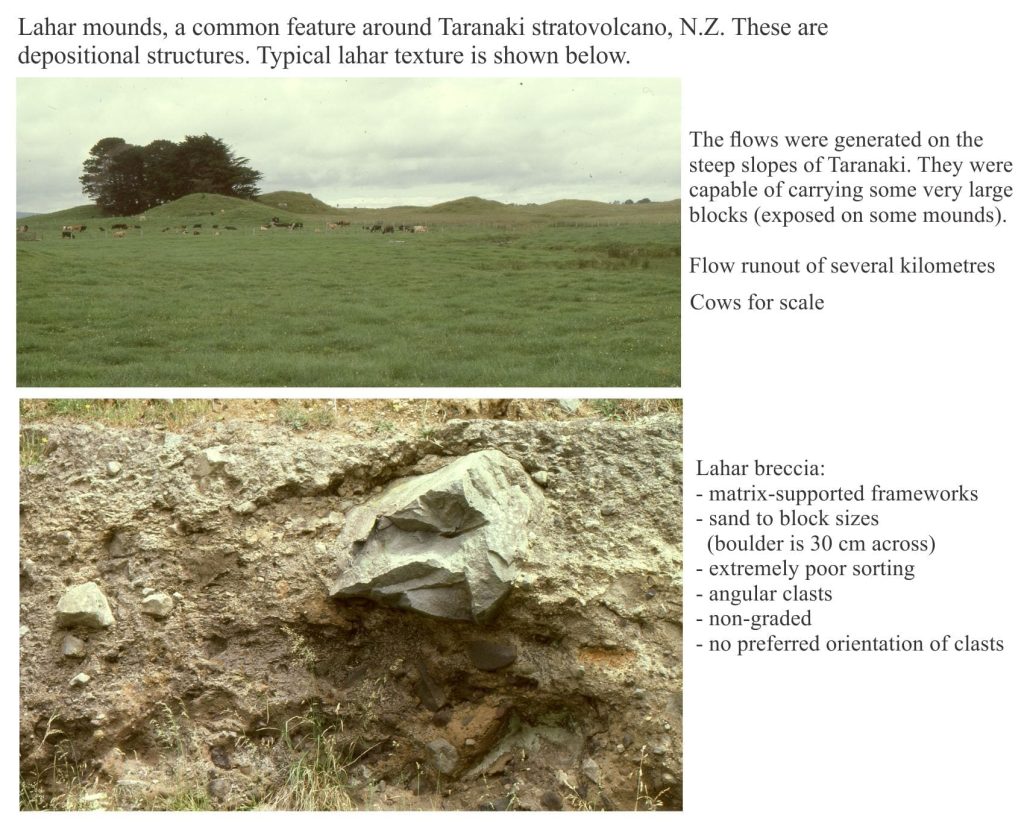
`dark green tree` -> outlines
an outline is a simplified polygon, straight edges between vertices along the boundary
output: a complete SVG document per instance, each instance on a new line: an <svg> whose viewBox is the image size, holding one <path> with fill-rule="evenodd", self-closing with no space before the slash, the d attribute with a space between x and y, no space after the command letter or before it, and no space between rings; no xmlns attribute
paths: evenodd
<svg viewBox="0 0 1024 826"><path fill-rule="evenodd" d="M129 150L130 146L122 137L108 137L97 142L92 148L88 157L83 165L83 173L80 179L84 193L94 200L99 207L109 214L128 214L127 210L121 212L120 191L125 185L125 165L119 161L119 157Z"/></svg>
<svg viewBox="0 0 1024 826"><path fill-rule="evenodd" d="M250 168L248 159L236 157L223 141L206 134L200 136L187 136L177 147L175 169L178 181L185 188L180 194L203 192L246 198L251 198L259 192L257 182L262 178L262 174Z"/></svg>
<svg viewBox="0 0 1024 826"><path fill-rule="evenodd" d="M83 165L83 173L80 179L84 191L107 215L132 215L191 193L203 192L252 199L259 191L257 184L263 175L250 167L248 158L237 157L223 141L207 135L187 137L180 143L157 139L144 147L133 145L118 137L104 138L93 147Z"/></svg>
<svg viewBox="0 0 1024 826"><path fill-rule="evenodd" d="M153 205L159 205L173 200L179 196L175 168L176 156L178 145L169 140L155 140L143 148L146 171L144 200Z"/></svg>

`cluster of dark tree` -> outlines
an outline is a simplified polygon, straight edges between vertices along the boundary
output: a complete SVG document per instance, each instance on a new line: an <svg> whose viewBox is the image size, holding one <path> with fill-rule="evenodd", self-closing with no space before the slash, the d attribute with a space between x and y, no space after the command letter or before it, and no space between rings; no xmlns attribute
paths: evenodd
<svg viewBox="0 0 1024 826"><path fill-rule="evenodd" d="M250 168L248 158L236 157L224 141L205 134L201 136L186 136L179 144L166 140L156 140L145 146L133 145L118 137L103 138L93 147L83 165L83 173L80 179L84 192L107 215L132 215L192 193L201 192L248 198L258 195L257 183L263 174Z"/></svg>

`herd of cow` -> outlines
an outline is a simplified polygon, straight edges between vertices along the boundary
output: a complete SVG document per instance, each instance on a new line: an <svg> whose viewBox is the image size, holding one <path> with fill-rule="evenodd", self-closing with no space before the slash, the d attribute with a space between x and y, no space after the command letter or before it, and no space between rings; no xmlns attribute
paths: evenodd
<svg viewBox="0 0 1024 826"><path fill-rule="evenodd" d="M61 227L61 237L73 239L79 234L83 233L88 229L87 225L65 225ZM111 227L111 232L114 237L124 237L130 225L123 224L113 224ZM19 231L28 231L27 225L23 227L19 227ZM99 232L106 232L105 227L98 227ZM133 229L141 229L141 225L133 225Z"/></svg>
<svg viewBox="0 0 1024 826"><path fill-rule="evenodd" d="M370 225L363 225L363 229L370 232L379 232L386 234L401 232L420 233L427 232L427 227L423 225L391 224L377 223ZM260 225L260 231L269 231L278 229L299 230L303 228L303 222L282 222L275 216L270 223ZM161 232L175 231L185 235L202 235L203 223L197 223L190 226L164 227ZM125 238L129 229L142 229L141 225L129 225L125 223L111 224L110 231L113 238ZM61 227L61 237L71 239L86 231L87 225L66 225ZM329 231L351 226L351 222L346 221L326 222L326 229ZM214 224L212 228L214 235L220 235L220 230L237 231L235 226L221 226ZM18 225L18 232L28 232L28 225ZM99 227L99 232L106 232L105 227ZM320 232L318 227L313 232Z"/></svg>
<svg viewBox="0 0 1024 826"><path fill-rule="evenodd" d="M267 231L275 229L282 229L293 230L302 229L304 225L302 222L283 222L276 216L271 219L270 224L260 224L260 231Z"/></svg>
<svg viewBox="0 0 1024 826"><path fill-rule="evenodd" d="M372 225L364 225L362 229L372 232L393 233L397 231L403 231L415 233L427 232L427 227L423 225L408 225L402 224L398 225L386 224L379 222Z"/></svg>

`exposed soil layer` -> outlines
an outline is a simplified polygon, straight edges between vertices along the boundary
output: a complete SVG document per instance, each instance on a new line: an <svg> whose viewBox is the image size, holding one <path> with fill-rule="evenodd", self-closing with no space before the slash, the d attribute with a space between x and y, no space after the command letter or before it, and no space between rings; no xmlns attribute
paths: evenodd
<svg viewBox="0 0 1024 826"><path fill-rule="evenodd" d="M21 758L23 807L103 808L643 809L681 807L681 424L679 414L661 413L626 422L603 419L446 421L424 429L414 416L397 424L310 432L248 419L209 422L172 433L164 425L132 428L52 421L24 424L23 435L39 454L21 469ZM512 587L485 624L444 620L358 598L331 598L346 521L352 513L405 477L430 473L467 454L497 449L520 466L537 502ZM59 618L57 604L71 587L94 582L108 601L114 624L105 627Z"/></svg>

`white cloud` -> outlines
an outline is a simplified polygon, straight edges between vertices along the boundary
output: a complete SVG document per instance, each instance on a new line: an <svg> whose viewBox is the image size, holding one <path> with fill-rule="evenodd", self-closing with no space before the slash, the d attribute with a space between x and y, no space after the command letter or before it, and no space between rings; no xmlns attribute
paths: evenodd
<svg viewBox="0 0 1024 826"><path fill-rule="evenodd" d="M471 195L523 203L567 198L664 200L679 197L680 97L678 81L667 79L523 79L519 80L341 79L274 80L72 79L23 79L18 82L18 209L41 213L86 202L78 184L82 163L97 140L114 135L141 146L159 138L180 141L185 135L208 133L222 140L264 174L263 191L286 189L310 192L328 203L345 205L428 204Z"/></svg>

